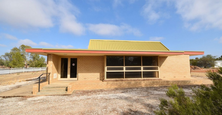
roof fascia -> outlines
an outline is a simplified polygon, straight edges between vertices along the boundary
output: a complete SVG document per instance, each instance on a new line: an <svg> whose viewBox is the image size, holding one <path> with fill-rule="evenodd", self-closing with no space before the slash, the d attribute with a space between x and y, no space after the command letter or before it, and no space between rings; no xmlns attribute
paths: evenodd
<svg viewBox="0 0 222 115"><path fill-rule="evenodd" d="M202 55L205 53L202 51L116 51L100 50L86 50L74 49L76 50L72 49L71 50L69 49L26 49L26 52L35 53L75 53L82 54L80 53L96 54L148 54L165 55Z"/></svg>

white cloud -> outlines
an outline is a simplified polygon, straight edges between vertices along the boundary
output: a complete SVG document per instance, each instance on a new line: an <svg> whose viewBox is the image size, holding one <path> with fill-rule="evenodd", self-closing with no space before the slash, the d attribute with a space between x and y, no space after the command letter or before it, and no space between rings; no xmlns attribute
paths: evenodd
<svg viewBox="0 0 222 115"><path fill-rule="evenodd" d="M0 44L0 47L6 47L6 45L2 44Z"/></svg>
<svg viewBox="0 0 222 115"><path fill-rule="evenodd" d="M159 41L165 39L162 37L150 37L150 39L148 40L153 41Z"/></svg>
<svg viewBox="0 0 222 115"><path fill-rule="evenodd" d="M19 0L21 1L15 0L1 0L0 3L0 13L1 17L0 20L1 22L5 22L13 26L26 27L30 26L35 27L51 27L53 26L52 17L50 16L54 15L55 12L53 12L54 2L45 2L46 4L40 2L36 0Z"/></svg>
<svg viewBox="0 0 222 115"><path fill-rule="evenodd" d="M222 1L220 0L181 0L175 0L175 5L177 9L177 13L180 14L185 21L186 27L187 27L192 30L197 30L203 28L218 28L222 29L222 8Z"/></svg>
<svg viewBox="0 0 222 115"><path fill-rule="evenodd" d="M55 47L53 45L45 42L41 42L40 41L39 46L50 47Z"/></svg>
<svg viewBox="0 0 222 115"><path fill-rule="evenodd" d="M75 17L73 16L68 16L64 17L62 20L61 18L61 22L60 31L63 32L72 33L76 35L82 35L84 33L85 29L82 25L82 24L75 21Z"/></svg>
<svg viewBox="0 0 222 115"><path fill-rule="evenodd" d="M13 40L18 40L18 38L12 35L4 33L2 33L1 36L8 39Z"/></svg>
<svg viewBox="0 0 222 115"><path fill-rule="evenodd" d="M78 23L75 15L79 14L79 10L74 6L66 0L58 0L60 1L54 0L46 0L48 1L42 0L1 0L0 3L0 22L8 24L14 27L25 28L48 28L52 27L59 22L61 22L59 24L61 27L60 31L65 32L70 32L77 35L80 35L84 33L82 24ZM74 27L70 28L69 24L73 26ZM65 23L63 22L66 21Z"/></svg>
<svg viewBox="0 0 222 115"><path fill-rule="evenodd" d="M111 24L105 24L102 23L98 24L88 24L88 29L96 34L106 36L120 36L124 34L132 34L136 36L141 36L142 34L138 29L134 28L133 28L130 26L126 24L123 24L119 26Z"/></svg>
<svg viewBox="0 0 222 115"><path fill-rule="evenodd" d="M149 23L154 23L159 19L164 16L163 13L157 10L162 4L165 0L147 0L146 4L143 6L141 14L147 19Z"/></svg>
<svg viewBox="0 0 222 115"><path fill-rule="evenodd" d="M70 48L74 48L73 47L72 45L55 45L56 48L68 48L66 49Z"/></svg>
<svg viewBox="0 0 222 115"><path fill-rule="evenodd" d="M40 47L55 48L73 48L73 46L71 45L60 45L56 44L58 45L53 45L49 43L45 42L36 43L32 41L29 39L25 39L23 40L19 40L18 43L19 46L23 44L26 45L33 46L37 47L36 46Z"/></svg>
<svg viewBox="0 0 222 115"><path fill-rule="evenodd" d="M18 45L23 45L21 44L26 45L33 46L37 46L37 44L29 39L22 39L24 40L19 40L18 43Z"/></svg>
<svg viewBox="0 0 222 115"><path fill-rule="evenodd" d="M89 30L99 35L114 35L112 36L121 35L122 34L121 30L118 26L110 24L88 24L89 27L88 28Z"/></svg>
<svg viewBox="0 0 222 115"><path fill-rule="evenodd" d="M154 23L158 20L162 19L163 18L167 18L170 16L167 14L167 8L162 9L164 8L160 7L164 4L164 6L168 6L170 5L175 6L176 10L176 14L177 12L183 18L184 22L184 26L190 29L191 30L198 30L203 28L206 29L213 28L217 28L222 29L222 6L222 1L220 0L173 0L147 0L146 4L143 6L141 14L147 19L149 23Z"/></svg>

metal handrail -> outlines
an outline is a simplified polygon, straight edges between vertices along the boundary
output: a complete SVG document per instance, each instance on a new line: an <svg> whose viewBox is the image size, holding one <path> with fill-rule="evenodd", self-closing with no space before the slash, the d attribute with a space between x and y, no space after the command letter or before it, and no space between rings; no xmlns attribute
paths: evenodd
<svg viewBox="0 0 222 115"><path fill-rule="evenodd" d="M50 73L43 73L37 78L39 79L38 88L38 92L40 92L40 84L42 75L46 74L46 79L48 76L48 84L50 84L49 80L50 82Z"/></svg>

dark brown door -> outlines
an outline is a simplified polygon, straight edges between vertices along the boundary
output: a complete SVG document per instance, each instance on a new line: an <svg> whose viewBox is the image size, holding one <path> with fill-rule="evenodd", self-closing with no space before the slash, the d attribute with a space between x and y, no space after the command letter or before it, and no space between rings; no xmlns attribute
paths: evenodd
<svg viewBox="0 0 222 115"><path fill-rule="evenodd" d="M68 62L68 58L61 58L61 78L67 78Z"/></svg>
<svg viewBox="0 0 222 115"><path fill-rule="evenodd" d="M70 65L71 63L70 68L70 78L76 78L77 74L77 58L71 58L71 62Z"/></svg>

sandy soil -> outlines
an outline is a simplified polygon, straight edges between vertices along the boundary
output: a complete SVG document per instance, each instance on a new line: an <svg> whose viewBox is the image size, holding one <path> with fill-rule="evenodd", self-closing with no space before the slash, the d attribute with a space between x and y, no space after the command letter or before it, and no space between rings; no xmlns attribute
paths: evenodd
<svg viewBox="0 0 222 115"><path fill-rule="evenodd" d="M211 80L210 81L206 75L206 73L202 72L191 72L191 78L193 79L202 81L202 84L213 84L213 82Z"/></svg>
<svg viewBox="0 0 222 115"><path fill-rule="evenodd" d="M156 87L152 88L137 88L127 89L105 90L83 91L75 91L72 95L66 96L53 96L27 97L0 98L0 114L8 115L21 114L30 114L34 115L45 114L49 115L60 114L75 114L98 115L96 114L102 115L107 114L114 115L119 114L117 115L139 114L154 114L153 111L157 109L160 102L159 98L167 98L165 94L167 87ZM191 94L191 88L189 87L183 88L187 94Z"/></svg>
<svg viewBox="0 0 222 115"><path fill-rule="evenodd" d="M17 82L26 81L24 80L35 78L42 74L43 73L45 73L45 71L41 71L37 72L33 72L19 73L12 74L0 75L0 85L8 85L13 84Z"/></svg>
<svg viewBox="0 0 222 115"><path fill-rule="evenodd" d="M18 82L14 84L1 86L0 84L0 94L3 92L17 88L25 85L32 84L32 85L36 82L34 81L25 81L21 82Z"/></svg>
<svg viewBox="0 0 222 115"><path fill-rule="evenodd" d="M203 77L207 78L206 73L207 72L191 72L191 76L194 77Z"/></svg>
<svg viewBox="0 0 222 115"><path fill-rule="evenodd" d="M106 114L111 115L124 115L135 114L139 115L144 114L153 114L154 110L158 109L159 101L160 98L164 98L169 99L166 95L167 87L150 87L148 88L138 88L126 89L104 90L82 91L74 91L73 95L63 96L49 96L27 97L20 97L4 98L0 97L0 115L14 115L20 114L24 115L29 114L35 115L44 114L50 115L59 114L71 114L102 115ZM208 78L202 74L194 73L190 73L194 78L203 79ZM192 93L191 86L182 87L186 93L186 94L191 95ZM21 84L15 84L11 86L23 85L22 81ZM8 87L2 87L1 91Z"/></svg>

